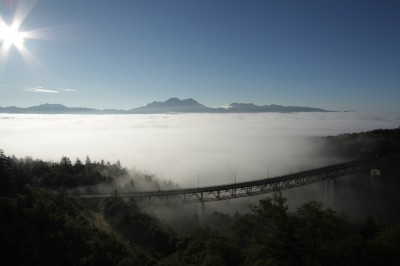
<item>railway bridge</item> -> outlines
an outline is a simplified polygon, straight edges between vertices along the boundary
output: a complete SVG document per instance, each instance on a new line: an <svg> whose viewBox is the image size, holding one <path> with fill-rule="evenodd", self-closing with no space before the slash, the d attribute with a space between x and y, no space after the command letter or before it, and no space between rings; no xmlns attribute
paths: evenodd
<svg viewBox="0 0 400 266"><path fill-rule="evenodd" d="M140 191L128 193L119 193L119 197L132 197L137 201L146 204L174 204L200 202L203 206L204 202L227 200L236 198L245 197L280 191L292 188L303 186L314 183L360 172L368 172L374 169L379 169L386 166L400 166L400 155L393 156L379 157L366 160L361 160L336 164L290 174L250 181L227 184L194 188L189 188L168 190L146 191ZM94 194L92 195L80 195L74 197L82 199L98 199L110 197L110 194Z"/></svg>

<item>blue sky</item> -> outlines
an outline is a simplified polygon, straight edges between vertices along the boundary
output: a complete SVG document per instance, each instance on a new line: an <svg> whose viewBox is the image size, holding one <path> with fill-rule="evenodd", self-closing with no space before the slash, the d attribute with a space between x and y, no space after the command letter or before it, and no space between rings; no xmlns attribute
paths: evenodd
<svg viewBox="0 0 400 266"><path fill-rule="evenodd" d="M39 0L30 8L26 8L31 1L0 0L0 9L2 20L9 25L20 14L18 8L30 11L19 28L20 32L36 31L31 37L24 40L23 46L26 52L22 53L14 46L7 50L8 59L0 58L0 106L29 106L44 103L59 103L71 106L130 109L157 100L165 100L170 97L193 98L208 106L221 106L234 102L252 102L258 104L273 104L311 106L334 110L381 111L400 111L400 2L393 0L367 1L289 1L279 0L225 1L221 0L199 1L186 0L140 1L78 1Z"/></svg>

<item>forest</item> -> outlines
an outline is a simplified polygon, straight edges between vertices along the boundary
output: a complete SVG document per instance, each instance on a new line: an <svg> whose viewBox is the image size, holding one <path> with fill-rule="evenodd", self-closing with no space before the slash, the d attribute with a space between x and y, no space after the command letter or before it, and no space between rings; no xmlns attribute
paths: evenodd
<svg viewBox="0 0 400 266"><path fill-rule="evenodd" d="M174 230L171 225L145 212L134 199L124 200L118 194L121 180L125 180L129 173L119 162L92 162L88 155L83 162L77 158L73 163L68 157L62 157L59 162L48 162L27 157L21 159L10 156L0 150L0 255L3 265L339 265L400 265L400 222L386 223L371 216L366 216L361 223L350 222L333 210L325 208L320 202L310 201L290 212L285 198L279 193L268 195L256 204L249 204L247 213L231 215L216 212L206 218L204 224L199 224L197 216L184 222L192 229L185 233ZM389 129L319 138L314 139L325 147L320 152L351 159L367 158L397 154L400 150L400 129ZM103 185L110 188L110 197L93 207L71 196L71 191L96 191L97 185ZM141 182L147 182L151 186L158 185L154 177L142 173L126 184L134 188ZM400 168L385 171L399 178Z"/></svg>

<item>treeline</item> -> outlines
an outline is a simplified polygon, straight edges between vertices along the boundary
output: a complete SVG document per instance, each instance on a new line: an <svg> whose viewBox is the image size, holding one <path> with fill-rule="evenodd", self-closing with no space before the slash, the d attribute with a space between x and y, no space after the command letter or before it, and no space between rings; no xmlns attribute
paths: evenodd
<svg viewBox="0 0 400 266"><path fill-rule="evenodd" d="M358 133L341 134L336 136L320 137L314 139L321 144L321 156L325 157L334 156L352 160L372 158L377 156L398 155L400 154L400 127L393 129L381 129Z"/></svg>
<svg viewBox="0 0 400 266"><path fill-rule="evenodd" d="M33 185L53 190L64 190L76 195L81 194L111 193L116 190L123 192L131 192L137 190L153 190L178 188L179 186L170 180L160 180L153 175L148 173L143 173L134 169L129 171L121 165L119 161L112 163L103 160L97 161L92 161L88 155L84 161L76 158L74 162L69 158L63 155L59 162L49 162L28 157L24 158L17 158L14 156L6 156L0 148L0 175L4 176L0 181L0 194L4 194L13 195L26 184Z"/></svg>
<svg viewBox="0 0 400 266"><path fill-rule="evenodd" d="M78 157L73 164L68 157L63 156L59 162L48 162L40 160L35 160L30 157L19 159L15 157L4 156L4 151L0 150L0 194L7 195L13 195L19 191L25 184L35 185L43 188L60 190L61 189L67 190L79 187L86 187L101 184L106 184L112 187L116 187L118 180L129 174L128 171L122 167L119 161L115 163L105 162L102 160L99 162L92 162L88 156L83 164Z"/></svg>

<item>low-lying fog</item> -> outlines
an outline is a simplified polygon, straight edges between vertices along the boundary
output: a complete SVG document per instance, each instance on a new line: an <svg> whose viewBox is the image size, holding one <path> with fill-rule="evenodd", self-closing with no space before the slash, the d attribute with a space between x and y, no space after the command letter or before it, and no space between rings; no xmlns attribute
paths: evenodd
<svg viewBox="0 0 400 266"><path fill-rule="evenodd" d="M381 128L394 128L400 125L400 115L373 115L357 113L297 113L291 114L263 113L261 114L171 114L149 115L32 115L0 114L0 147L8 154L13 154L17 157L31 156L36 159L59 161L62 156L68 156L73 163L78 156L83 162L88 154L92 161L103 159L112 162L119 160L123 166L154 174L161 179L170 179L184 187L197 186L199 176L200 186L234 182L236 173L237 182L263 177L279 175L326 164L336 158L321 158L316 155L316 147L305 138L309 136L321 136L363 131Z"/></svg>

